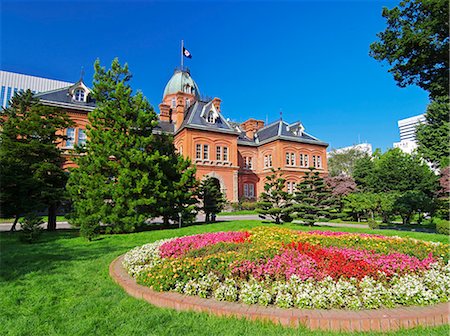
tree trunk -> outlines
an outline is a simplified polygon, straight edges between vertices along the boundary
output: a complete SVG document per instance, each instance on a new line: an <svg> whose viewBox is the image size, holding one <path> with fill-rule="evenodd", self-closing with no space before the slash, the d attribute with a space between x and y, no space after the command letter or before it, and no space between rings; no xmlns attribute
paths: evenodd
<svg viewBox="0 0 450 336"><path fill-rule="evenodd" d="M50 231L55 231L56 229L56 211L57 209L56 204L51 204L48 208L48 219L47 230Z"/></svg>
<svg viewBox="0 0 450 336"><path fill-rule="evenodd" d="M210 214L211 213L207 212L205 214L205 221L207 224L210 220Z"/></svg>
<svg viewBox="0 0 450 336"><path fill-rule="evenodd" d="M165 225L169 225L169 217L167 216L163 216L163 224Z"/></svg>
<svg viewBox="0 0 450 336"><path fill-rule="evenodd" d="M15 215L15 218L10 230L10 232L15 232L16 230L16 226L20 217L20 215Z"/></svg>

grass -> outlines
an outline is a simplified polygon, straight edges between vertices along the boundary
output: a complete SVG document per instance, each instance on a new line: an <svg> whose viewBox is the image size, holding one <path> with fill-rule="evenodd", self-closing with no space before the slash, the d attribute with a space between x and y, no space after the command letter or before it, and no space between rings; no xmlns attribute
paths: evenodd
<svg viewBox="0 0 450 336"><path fill-rule="evenodd" d="M292 329L261 322L254 322L232 318L217 317L202 313L184 312L158 308L144 301L135 299L126 294L109 276L108 267L113 259L134 247L159 239L198 233L249 228L261 225L261 221L234 221L203 225L195 225L180 229L158 230L122 235L104 235L91 243L79 237L77 231L70 230L44 234L39 242L34 244L23 244L18 242L17 234L0 233L1 252L0 267L0 335L181 335L341 335L337 333L325 332L312 332L305 328ZM374 231L352 228L329 229L335 231L368 232L406 236L434 241L448 242L448 237L443 235L392 231L386 230ZM391 335L448 335L450 331L449 325L431 328L419 328L391 333ZM284 226L304 230L309 228L293 224Z"/></svg>

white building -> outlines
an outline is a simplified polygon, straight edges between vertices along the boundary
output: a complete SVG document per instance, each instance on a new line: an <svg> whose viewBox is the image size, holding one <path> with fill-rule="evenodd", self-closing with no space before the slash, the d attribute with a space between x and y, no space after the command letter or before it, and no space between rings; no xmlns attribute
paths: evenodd
<svg viewBox="0 0 450 336"><path fill-rule="evenodd" d="M417 149L416 132L416 127L421 123L425 123L425 117L424 114L404 119L398 121L398 125L400 133L400 142L393 143L393 147L401 149L404 152L410 154Z"/></svg>
<svg viewBox="0 0 450 336"><path fill-rule="evenodd" d="M368 143L362 143L360 144L354 145L337 149L333 149L332 152L329 152L328 155L343 153L348 152L346 151L354 150L354 149L366 154L371 155L372 155L372 145Z"/></svg>
<svg viewBox="0 0 450 336"><path fill-rule="evenodd" d="M22 91L29 89L35 93L48 91L70 86L74 84L73 83L39 77L21 74L5 71L0 70L0 104L2 108L8 107L11 98L15 92Z"/></svg>

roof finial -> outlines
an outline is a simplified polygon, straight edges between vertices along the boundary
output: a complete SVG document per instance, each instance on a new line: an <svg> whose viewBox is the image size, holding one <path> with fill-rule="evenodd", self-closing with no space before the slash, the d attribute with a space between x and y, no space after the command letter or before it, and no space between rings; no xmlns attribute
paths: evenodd
<svg viewBox="0 0 450 336"><path fill-rule="evenodd" d="M83 65L81 68L80 75L80 81L83 81L84 75L85 73Z"/></svg>
<svg viewBox="0 0 450 336"><path fill-rule="evenodd" d="M279 111L280 115L280 120L282 121L283 120L282 117L283 113L281 107L280 109L280 113Z"/></svg>

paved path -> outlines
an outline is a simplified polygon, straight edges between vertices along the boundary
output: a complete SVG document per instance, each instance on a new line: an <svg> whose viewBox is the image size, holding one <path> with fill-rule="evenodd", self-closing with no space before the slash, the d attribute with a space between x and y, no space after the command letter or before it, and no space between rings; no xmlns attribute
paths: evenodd
<svg viewBox="0 0 450 336"><path fill-rule="evenodd" d="M246 220L263 220L257 215L237 215L233 216L217 216L216 221L223 221ZM364 228L368 228L368 225L362 224L332 223L333 222L321 222L316 224L316 226L341 227ZM73 227L67 222L57 222L57 229L70 229ZM13 223L0 223L0 231L9 231ZM204 222L204 216L205 215L201 214L197 216L197 222ZM151 222L154 223L160 223L163 221L160 219L156 219ZM20 224L17 224L16 228L19 230L20 228ZM46 224L42 225L45 229Z"/></svg>

